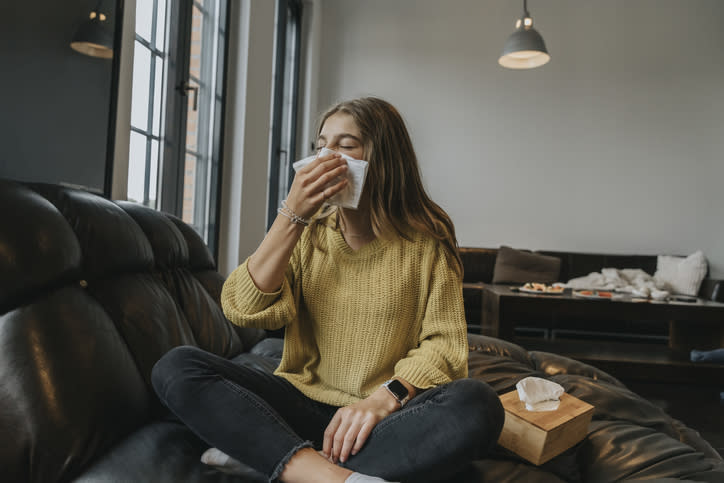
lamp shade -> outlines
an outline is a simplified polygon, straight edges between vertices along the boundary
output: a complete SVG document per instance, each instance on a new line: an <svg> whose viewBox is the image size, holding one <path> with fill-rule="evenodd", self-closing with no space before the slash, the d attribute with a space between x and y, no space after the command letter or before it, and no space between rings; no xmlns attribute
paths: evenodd
<svg viewBox="0 0 724 483"><path fill-rule="evenodd" d="M70 44L73 49L81 53L89 56L109 59L113 57L113 34L108 27L106 21L102 20L100 15L96 15L81 25Z"/></svg>
<svg viewBox="0 0 724 483"><path fill-rule="evenodd" d="M508 68L517 69L523 69L534 68L545 64L551 59L549 55L542 37L533 27L524 28L525 22L520 22L520 26L509 36L504 45L502 54L498 61L500 65Z"/></svg>

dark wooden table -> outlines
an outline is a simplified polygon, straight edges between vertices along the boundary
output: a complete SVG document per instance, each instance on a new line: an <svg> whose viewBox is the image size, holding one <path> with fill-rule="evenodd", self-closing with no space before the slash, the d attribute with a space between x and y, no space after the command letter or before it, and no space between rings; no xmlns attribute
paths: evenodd
<svg viewBox="0 0 724 483"><path fill-rule="evenodd" d="M549 350L561 353L615 372L626 370L632 373L643 368L640 379L647 378L658 369L680 370L679 379L688 379L693 372L688 369L697 367L696 378L702 380L708 377L716 377L723 382L724 366L689 362L690 349L709 349L724 347L724 304L698 299L695 303L677 302L636 301L629 296L622 296L611 299L592 299L576 297L568 288L562 295L532 294L515 291L510 285L483 285L481 333L519 343L528 349ZM631 344L606 341L583 344L569 341L544 341L531 338L516 337L515 330L519 324L534 320L553 323L561 319L580 321L581 328L585 329L594 321L618 320L643 321L661 323L663 327L668 326L668 347L656 348L646 344Z"/></svg>

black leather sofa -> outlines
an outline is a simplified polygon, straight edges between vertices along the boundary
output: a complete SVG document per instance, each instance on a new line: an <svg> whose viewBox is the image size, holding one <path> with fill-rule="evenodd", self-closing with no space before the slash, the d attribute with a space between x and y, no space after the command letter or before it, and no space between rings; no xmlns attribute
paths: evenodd
<svg viewBox="0 0 724 483"><path fill-rule="evenodd" d="M88 193L53 185L23 184L0 179L0 439L0 480L11 482L241 482L262 481L251 471L245 476L228 476L198 462L206 445L170 416L157 400L148 381L154 361L175 345L189 344L272 371L277 363L282 342L260 331L236 328L226 320L217 303L223 281L201 239L180 220L132 203L110 201ZM500 394L511 390L519 379L531 375L557 380L570 393L597 407L585 441L538 468L499 448L489 457L462 469L450 482L563 481L618 481L626 479L688 479L698 481L724 481L724 461L698 434L631 392L605 372L554 354L527 351L511 343L471 334L470 376L488 381Z"/></svg>

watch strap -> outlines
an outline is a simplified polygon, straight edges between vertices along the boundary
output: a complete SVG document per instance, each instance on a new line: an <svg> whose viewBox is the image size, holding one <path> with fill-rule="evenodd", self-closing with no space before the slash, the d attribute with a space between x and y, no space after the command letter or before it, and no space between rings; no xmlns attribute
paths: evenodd
<svg viewBox="0 0 724 483"><path fill-rule="evenodd" d="M402 408L410 399L408 390L402 383L395 379L391 379L382 384L399 403Z"/></svg>

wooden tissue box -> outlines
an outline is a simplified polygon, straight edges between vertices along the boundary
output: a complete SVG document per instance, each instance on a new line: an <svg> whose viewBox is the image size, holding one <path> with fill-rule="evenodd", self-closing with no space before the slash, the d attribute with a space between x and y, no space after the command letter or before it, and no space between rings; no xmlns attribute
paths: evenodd
<svg viewBox="0 0 724 483"><path fill-rule="evenodd" d="M520 401L517 389L499 397L505 410L505 420L498 444L536 465L540 465L544 463L580 442L586 435L594 410L593 406L571 395L563 393L560 398L560 404L557 410L537 412L527 410L524 403Z"/></svg>

